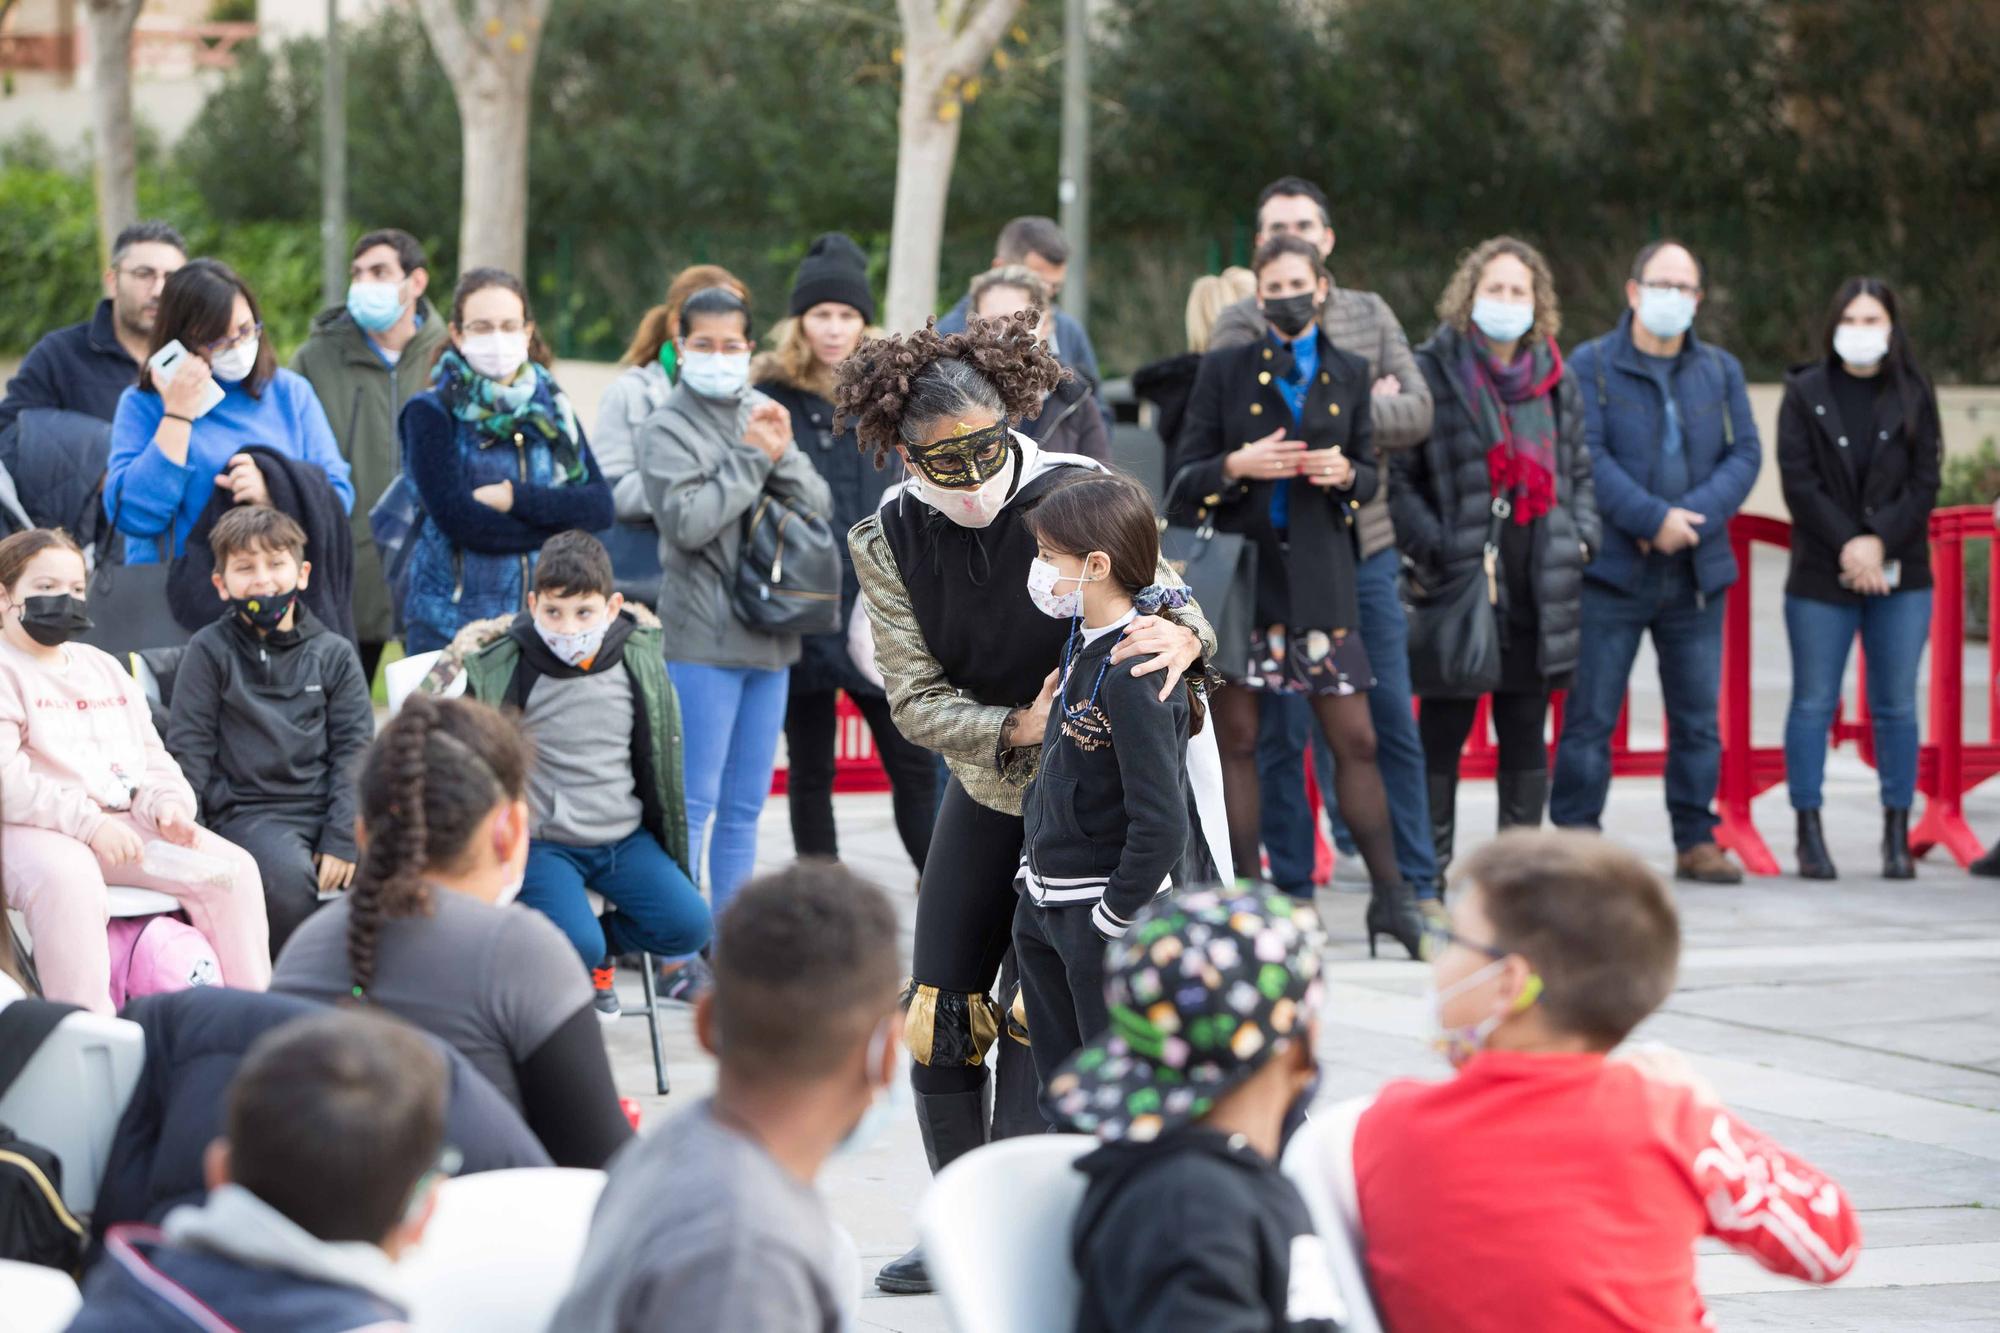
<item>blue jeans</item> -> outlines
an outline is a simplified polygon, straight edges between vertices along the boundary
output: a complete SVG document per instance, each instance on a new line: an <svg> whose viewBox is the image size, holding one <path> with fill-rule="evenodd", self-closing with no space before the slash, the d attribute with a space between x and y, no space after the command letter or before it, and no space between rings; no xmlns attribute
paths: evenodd
<svg viewBox="0 0 2000 1333"><path fill-rule="evenodd" d="M755 861L758 819L770 793L777 745L787 708L789 669L726 668L669 661L669 674L679 697L684 733L685 800L690 840L690 862L699 878L705 861L712 912L719 919L731 895L751 875ZM713 833L707 831L711 814L714 818Z"/></svg>
<svg viewBox="0 0 2000 1333"><path fill-rule="evenodd" d="M596 967L604 957L644 951L665 957L690 956L708 942L711 932L710 913L693 883L643 827L618 842L590 847L562 845L537 839L531 842L520 901L549 917L569 938L587 967ZM599 919L591 910L584 891L593 890L615 908Z"/></svg>
<svg viewBox="0 0 2000 1333"><path fill-rule="evenodd" d="M1377 680L1368 697L1377 744L1377 763L1389 803L1398 870L1420 896L1434 896L1438 874L1430 825L1423 752L1411 706L1406 619L1397 588L1399 557L1392 547L1358 563L1359 629ZM1272 882L1291 893L1310 893L1314 834L1303 791L1303 759L1311 741L1317 777L1337 842L1345 831L1334 802L1331 757L1304 698L1267 695L1260 699L1259 768L1262 836L1270 861ZM1341 848L1346 855L1352 844L1351 834Z"/></svg>
<svg viewBox="0 0 2000 1333"><path fill-rule="evenodd" d="M1711 809L1721 766L1717 715L1726 589L1704 597L1694 580L1691 560L1647 558L1637 590L1628 594L1586 577L1581 600L1582 643L1574 682L1568 693L1552 785L1549 815L1556 826L1598 830L1611 778L1611 741L1643 633L1650 632L1657 657L1668 732L1665 791L1676 849L1683 852L1713 839L1718 820Z"/></svg>
<svg viewBox="0 0 2000 1333"><path fill-rule="evenodd" d="M1842 604L1786 595L1785 615L1792 660L1793 696L1787 715L1784 741L1787 782L1793 808L1812 811L1822 808L1822 781L1830 727L1838 708L1845 667L1856 632L1861 635L1867 664L1867 701L1872 723L1881 802L1886 809L1908 810L1914 799L1919 747L1916 704L1918 662L1926 644L1932 604L1931 589L1923 588L1866 598L1858 604Z"/></svg>

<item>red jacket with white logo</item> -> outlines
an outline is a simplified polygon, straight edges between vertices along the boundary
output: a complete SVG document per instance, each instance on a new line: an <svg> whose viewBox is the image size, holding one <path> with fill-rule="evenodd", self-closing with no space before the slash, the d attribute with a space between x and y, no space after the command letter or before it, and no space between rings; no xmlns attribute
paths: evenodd
<svg viewBox="0 0 2000 1333"><path fill-rule="evenodd" d="M1546 1328L1581 1333L1597 1330L1699 1330L1713 1328L1695 1284L1694 1243L1716 1237L1772 1270L1812 1282L1832 1282L1852 1268L1860 1246L1858 1223L1840 1187L1718 1106L1700 1103L1687 1088L1649 1080L1635 1068L1597 1055L1479 1052L1449 1082L1392 1082L1359 1119L1354 1141L1355 1184L1369 1275L1384 1325L1400 1333Z"/></svg>

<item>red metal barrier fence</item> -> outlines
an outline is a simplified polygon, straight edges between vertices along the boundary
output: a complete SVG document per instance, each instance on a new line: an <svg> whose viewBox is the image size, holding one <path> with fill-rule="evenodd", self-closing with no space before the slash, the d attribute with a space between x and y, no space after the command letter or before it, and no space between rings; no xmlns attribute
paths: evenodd
<svg viewBox="0 0 2000 1333"><path fill-rule="evenodd" d="M1943 845L1962 866L1979 857L1983 848L1964 818L1963 795L2000 771L2000 674L1988 670L1988 733L1986 741L1968 744L1964 735L1965 541L1988 542L1989 626L2000 628L2000 548L1992 510L1979 505L1937 509L1929 520L1934 582L1927 740L1920 746L1918 788L1927 797L1923 816L1911 833L1912 853L1919 855ZM1729 537L1742 575L1729 592L1725 613L1722 682L1718 715L1722 753L1716 804L1721 823L1716 839L1757 875L1777 875L1781 868L1752 821L1752 800L1784 779L1783 747L1755 744L1753 730L1754 606L1750 571L1755 544L1790 549L1791 525L1775 518L1739 514L1729 525ZM843 695L837 703L836 792L885 792L889 787L860 711ZM1665 747L1634 747L1629 741L1629 701L1613 732L1612 775L1658 777L1664 773ZM1874 749L1866 703L1866 663L1857 644L1858 680L1855 720L1836 719L1831 743L1854 743L1865 763L1874 764ZM1497 752L1489 730L1487 701L1483 699L1460 767L1463 778L1491 778L1497 769ZM1322 882L1331 871L1332 853L1320 834L1315 877ZM1557 693L1552 708L1550 762L1562 727L1563 697ZM1319 811L1319 793L1307 763L1309 808ZM786 770L779 769L772 788L776 795L786 791ZM1779 617L1766 616L1766 633L1778 632Z"/></svg>

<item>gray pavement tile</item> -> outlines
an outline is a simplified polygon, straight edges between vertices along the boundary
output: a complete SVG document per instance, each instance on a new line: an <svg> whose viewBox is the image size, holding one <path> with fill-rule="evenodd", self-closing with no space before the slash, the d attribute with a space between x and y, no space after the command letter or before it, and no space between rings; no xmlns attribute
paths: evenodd
<svg viewBox="0 0 2000 1333"><path fill-rule="evenodd" d="M1931 1330L2000 1329L2000 1283L1878 1289L1804 1288L1794 1291L1711 1297L1706 1303L1719 1328L1735 1333L1751 1333L1756 1330L1819 1330L1823 1333L1927 1333Z"/></svg>

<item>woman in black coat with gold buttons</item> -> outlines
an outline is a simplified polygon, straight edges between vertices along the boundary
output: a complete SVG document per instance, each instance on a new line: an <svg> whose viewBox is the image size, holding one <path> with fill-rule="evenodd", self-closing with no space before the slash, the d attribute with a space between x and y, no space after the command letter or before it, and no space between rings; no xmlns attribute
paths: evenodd
<svg viewBox="0 0 2000 1333"><path fill-rule="evenodd" d="M1364 360L1335 348L1317 327L1317 315L1332 286L1315 247L1297 237L1278 236L1261 246L1254 260L1259 304L1269 326L1264 339L1204 356L1177 449L1176 510L1209 515L1217 530L1244 534L1257 548L1256 630L1249 645L1224 645L1225 686L1213 699L1234 861L1247 874L1259 865L1259 784L1256 757L1260 694L1294 693L1308 696L1335 757L1338 804L1374 881L1368 920L1371 953L1377 933L1391 935L1417 956L1421 924L1410 888L1398 872L1365 692L1375 683L1357 623L1355 512L1382 484L1371 436L1368 368Z"/></svg>

